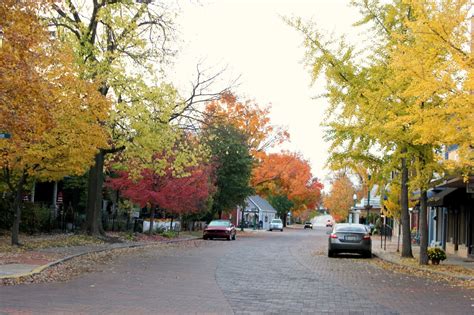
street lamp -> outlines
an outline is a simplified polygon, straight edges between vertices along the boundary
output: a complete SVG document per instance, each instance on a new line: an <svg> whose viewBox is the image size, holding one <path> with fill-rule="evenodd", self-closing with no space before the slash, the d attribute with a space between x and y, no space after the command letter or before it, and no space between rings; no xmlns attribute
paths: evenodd
<svg viewBox="0 0 474 315"><path fill-rule="evenodd" d="M353 195L354 205L353 207L355 211L357 199L357 194L354 193Z"/></svg>
<svg viewBox="0 0 474 315"><path fill-rule="evenodd" d="M368 174L368 180L367 184L368 188L367 197L367 207L366 205L367 213L366 222L364 223L368 224L369 215L371 207L370 202L370 195L371 191L370 186L371 174Z"/></svg>

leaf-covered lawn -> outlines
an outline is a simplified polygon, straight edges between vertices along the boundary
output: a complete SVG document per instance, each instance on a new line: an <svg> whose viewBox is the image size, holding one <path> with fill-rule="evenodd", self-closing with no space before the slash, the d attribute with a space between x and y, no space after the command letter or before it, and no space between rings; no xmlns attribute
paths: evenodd
<svg viewBox="0 0 474 315"><path fill-rule="evenodd" d="M19 247L15 246L11 246L11 240L10 235L2 235L0 238L0 253L16 253L30 250L34 250L53 247L66 247L96 244L101 244L105 242L97 238L85 235L67 234L42 234L40 235L21 235L20 239L22 246Z"/></svg>
<svg viewBox="0 0 474 315"><path fill-rule="evenodd" d="M419 266L417 259L402 258L404 259L400 259L400 265L385 261L381 259L372 259L371 262L380 267L394 272L418 276L431 279L436 282L446 282L454 286L460 286L471 289L474 289L474 280L463 280L456 277L457 276L474 277L474 272L472 269L461 266L444 264L445 265L431 265ZM439 272L442 272L446 274L437 273Z"/></svg>

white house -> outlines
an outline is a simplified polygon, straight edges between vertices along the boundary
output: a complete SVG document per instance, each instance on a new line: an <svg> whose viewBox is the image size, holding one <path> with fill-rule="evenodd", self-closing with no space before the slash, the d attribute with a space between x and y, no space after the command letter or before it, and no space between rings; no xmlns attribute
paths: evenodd
<svg viewBox="0 0 474 315"><path fill-rule="evenodd" d="M270 205L268 201L261 197L257 195L252 195L254 196L247 197L245 201L246 205L243 211L244 219L244 223L247 223L247 226L253 227L255 223L257 227L260 221L263 229L269 229L269 225L270 221L276 217L276 210ZM242 219L242 210L240 207L237 209L236 222L236 226L240 226L240 223Z"/></svg>

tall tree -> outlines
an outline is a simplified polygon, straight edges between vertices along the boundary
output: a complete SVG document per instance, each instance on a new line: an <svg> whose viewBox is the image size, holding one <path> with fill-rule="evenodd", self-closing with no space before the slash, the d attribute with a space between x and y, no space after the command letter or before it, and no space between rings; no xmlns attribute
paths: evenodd
<svg viewBox="0 0 474 315"><path fill-rule="evenodd" d="M73 52L69 48L50 37L46 27L40 19L39 14L48 8L50 1L23 1L5 0L0 5L0 18L5 36L4 43L0 50L0 124L5 131L11 134L11 139L0 141L0 149L2 153L2 179L8 186L14 197L15 218L12 230L12 244L19 244L18 235L21 211L22 192L28 178L36 178L42 180L56 180L70 174L81 174L92 162L98 146L106 146L106 134L98 121L106 119L109 106L108 100L97 92L95 82L81 79L81 70L75 65Z"/></svg>
<svg viewBox="0 0 474 315"><path fill-rule="evenodd" d="M238 100L234 94L228 92L223 94L220 99L210 102L206 105L206 121L209 122L224 124L231 124L246 135L250 152L254 158L259 158L267 150L288 140L289 138L289 133L281 127L272 125L269 116L271 106L260 108L255 102L248 100L243 102Z"/></svg>
<svg viewBox="0 0 474 315"><path fill-rule="evenodd" d="M214 196L212 211L221 219L222 213L230 211L239 206L244 204L245 198L252 194L253 190L250 184L253 160L250 154L245 135L232 125L218 125L212 125L205 131L204 138L210 149L212 158L216 164L216 182L217 190Z"/></svg>
<svg viewBox="0 0 474 315"><path fill-rule="evenodd" d="M457 142L462 148L463 156L462 161L469 161L472 130L469 122L472 118L472 97L466 87L471 83L472 62L462 47L466 47L466 14L469 7L467 1L391 1L382 3L377 0L352 1L361 11L363 18L359 25L366 24L372 27L374 38L372 49L360 58L354 53L355 49L341 41L334 50L334 42L325 41L317 30L296 20L289 22L305 35L310 65L314 69L314 79L323 71L328 81L328 96L331 103L329 130L329 137L333 142L331 163L342 164L346 161L361 160L385 168L399 163L401 176L401 192L400 201L402 210L403 240L402 257L412 257L408 214L408 196L409 186L419 188L423 197L434 174L443 174L435 152L439 152L443 145ZM420 249L421 264L426 263L426 227L424 223L422 233L423 243ZM440 132L433 136L432 126L440 126ZM423 208L421 212L424 221L426 213L426 202L422 202ZM375 148L384 155L374 157L372 153ZM409 168L413 169L409 178Z"/></svg>
<svg viewBox="0 0 474 315"><path fill-rule="evenodd" d="M198 67L197 81L193 84L191 94L188 98L173 97L175 104L161 101L170 95L170 86L155 83L163 81L159 76L163 70L161 66L163 62L168 62L174 51L170 48L175 32L173 21L174 11L168 4L154 1L110 0L90 0L85 3L83 1L63 0L54 3L50 20L57 28L57 32L60 38L71 43L77 56L77 62L83 66L82 76L98 81L97 88L101 94L113 100L114 104L107 119L100 122L109 129L109 138L107 144L102 146L95 158L95 163L89 170L87 215L87 229L90 234L102 233L100 218L102 199L103 173L105 157L123 150L133 141L138 131L129 125L132 120L139 121L142 114L139 110L148 110L147 117L151 108L157 109L161 116L160 128L145 131L166 131L159 143L165 146L174 143L169 141L170 130L163 125L171 123L178 124L178 120L192 109L194 104L209 100L215 99L219 93L209 93L208 89L215 77L204 78Z"/></svg>
<svg viewBox="0 0 474 315"><path fill-rule="evenodd" d="M413 134L418 147L415 157L416 176L412 178L411 185L420 189L420 264L428 264L427 248L428 244L427 204L427 191L435 174L443 174L442 164L449 171L455 171L465 175L474 172L474 153L472 149L474 109L472 105L474 100L472 79L473 65L472 51L468 51L470 40L468 29L470 1L426 1L422 2L408 0L404 3L410 8L410 17L402 21L406 28L406 32L397 34L401 39L391 52L390 66L394 74L393 80L406 83L403 97L415 100L407 117L397 117L394 122L410 124L409 132ZM458 160L447 162L436 157L435 150L442 151L443 146L458 145ZM432 132L433 126L436 126L436 132Z"/></svg>

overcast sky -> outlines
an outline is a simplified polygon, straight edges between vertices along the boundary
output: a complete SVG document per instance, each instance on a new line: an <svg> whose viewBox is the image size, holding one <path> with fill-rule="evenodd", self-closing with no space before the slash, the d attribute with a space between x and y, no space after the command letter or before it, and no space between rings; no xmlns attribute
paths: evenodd
<svg viewBox="0 0 474 315"><path fill-rule="evenodd" d="M323 141L323 131L320 126L326 106L326 100L313 98L324 91L324 81L319 81L316 86L310 86L310 76L302 61L305 53L300 34L283 22L281 16L297 16L315 21L320 29L339 35L345 34L349 40L357 38L356 31L351 26L359 17L356 9L349 7L347 0L202 0L198 2L181 2L182 11L178 19L180 36L182 43L174 69L174 79L177 85L190 82L196 63L204 60L205 65L218 68L228 66L227 77L234 77L240 75L240 84L236 90L237 95L247 99L253 99L260 105L272 104L271 118L273 123L287 127L291 136L291 142L283 148L301 153L311 163L313 175L327 182L328 171L323 168L327 158L328 144Z"/></svg>

